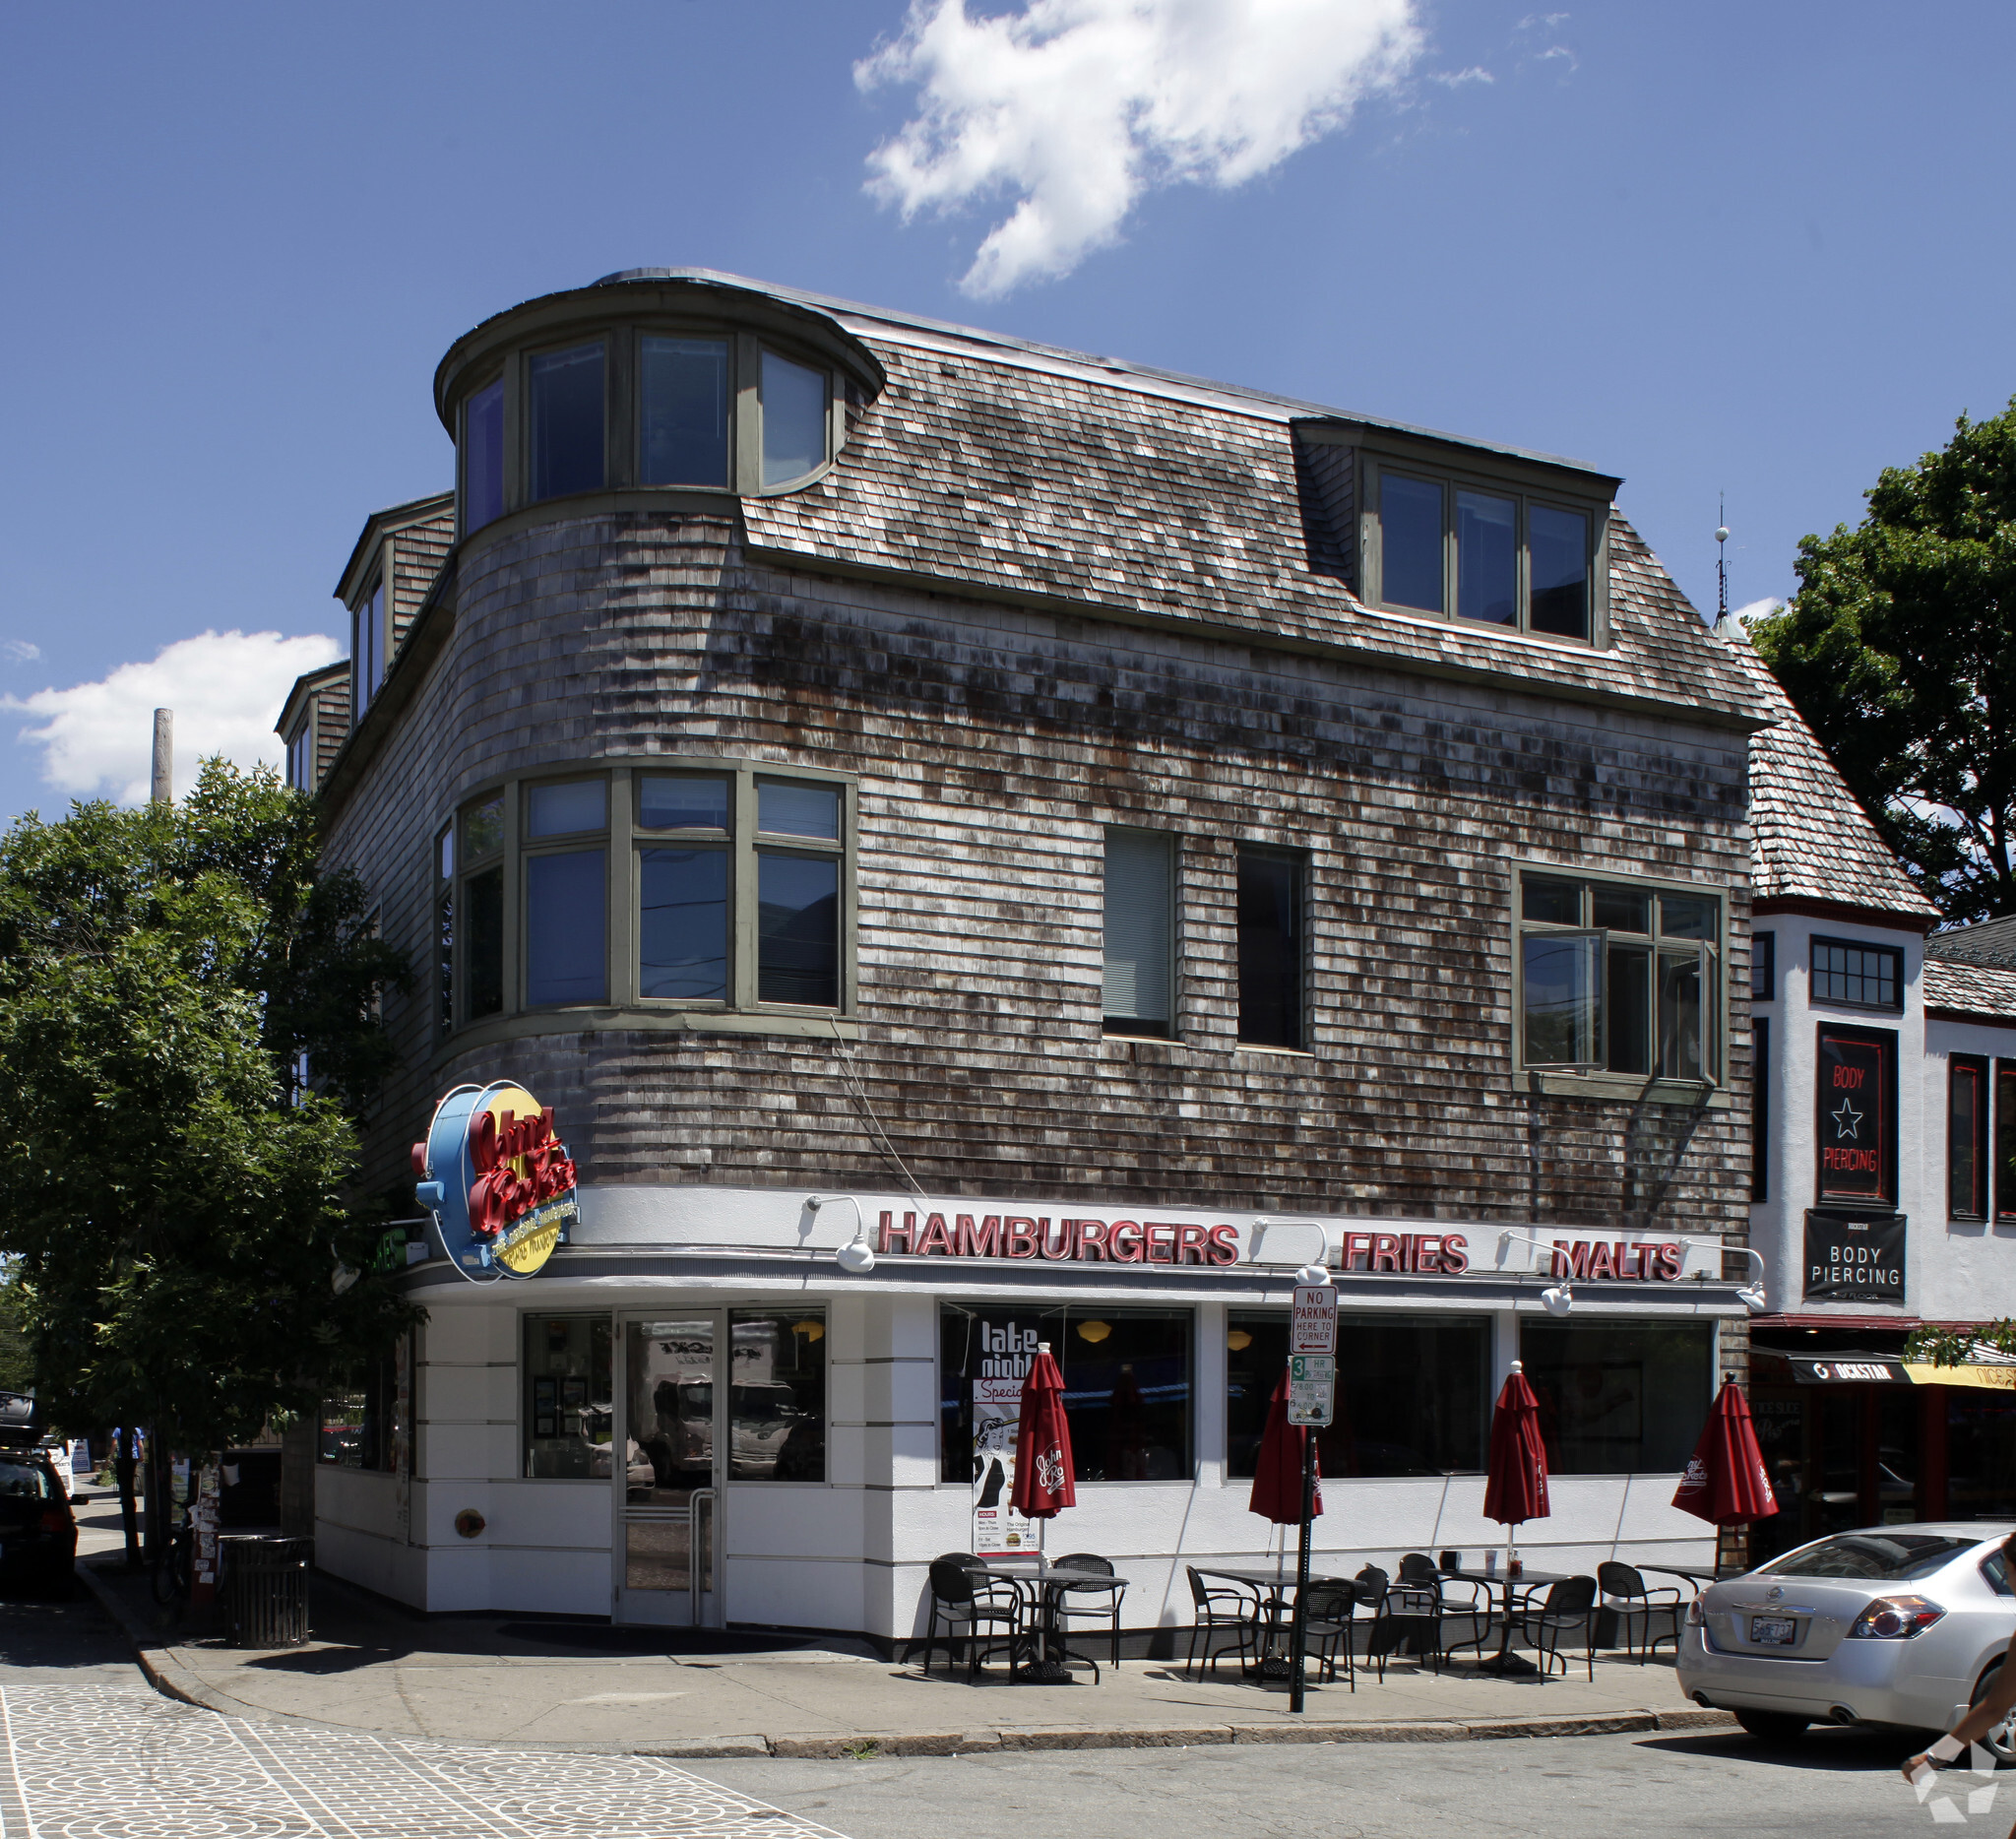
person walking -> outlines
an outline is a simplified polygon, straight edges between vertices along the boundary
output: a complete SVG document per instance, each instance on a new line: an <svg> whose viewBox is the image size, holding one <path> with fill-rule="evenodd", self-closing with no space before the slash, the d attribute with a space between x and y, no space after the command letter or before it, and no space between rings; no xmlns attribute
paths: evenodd
<svg viewBox="0 0 2016 1839"><path fill-rule="evenodd" d="M2012 1636L2005 1658L1980 1702L1972 1706L1951 1732L1922 1751L1907 1758L1902 1767L1903 1778L1914 1787L1921 1787L1921 1771L1928 1772L1942 1764L1954 1762L2005 1721L2016 1708L2016 1633ZM2001 1547L2006 1575L2016 1576L2016 1534L2010 1534ZM2010 1839L2016 1839L2016 1828L2012 1828Z"/></svg>

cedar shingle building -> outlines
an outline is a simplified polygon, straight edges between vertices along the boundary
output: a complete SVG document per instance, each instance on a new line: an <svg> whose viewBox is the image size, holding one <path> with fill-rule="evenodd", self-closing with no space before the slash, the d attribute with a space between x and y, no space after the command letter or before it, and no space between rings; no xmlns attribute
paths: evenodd
<svg viewBox="0 0 2016 1839"><path fill-rule="evenodd" d="M1750 1240L1762 1261L1771 1310L1753 1320L1752 1405L1785 1510L1757 1529L1755 1550L1776 1554L1808 1537L1890 1521L2016 1517L2016 1369L1984 1363L1947 1369L1904 1361L1910 1333L1923 1323L1957 1328L2016 1313L2016 966L2007 920L1932 933L1938 915L1905 874L1806 726L1738 631L1725 635L1774 723L1752 740L1750 803L1754 835L1751 988L1756 1111Z"/></svg>
<svg viewBox="0 0 2016 1839"><path fill-rule="evenodd" d="M1342 1397L1318 1544L1331 1553L1480 1548L1488 1399L1519 1357L1546 1398L1557 1469L1587 1478L1531 1538L1587 1570L1614 1545L1645 1557L1705 1550L1667 1505L1720 1369L1740 1364L1747 1198L1749 845L1743 784L1758 692L1610 504L1617 481L1587 467L699 272L648 270L514 307L459 340L437 371L436 405L457 446L457 492L375 516L342 580L355 627L354 729L320 775L335 857L358 867L426 979L386 1015L406 1053L371 1139L373 1185L400 1186L440 1093L512 1079L549 1107L580 1170L581 1220L535 1279L469 1282L435 1237L409 1279L432 1315L414 1346L331 1412L320 1490L321 1560L409 1602L909 1633L931 1556L1027 1537L997 1512L1014 1388L1039 1338L1063 1362L1082 1488L1067 1543L1109 1553L1130 1579L1129 1627L1187 1620L1179 1564L1263 1547L1244 1499L1296 1265L1325 1261L1343 1290ZM1548 1312L1558 1239L1573 1303Z"/></svg>

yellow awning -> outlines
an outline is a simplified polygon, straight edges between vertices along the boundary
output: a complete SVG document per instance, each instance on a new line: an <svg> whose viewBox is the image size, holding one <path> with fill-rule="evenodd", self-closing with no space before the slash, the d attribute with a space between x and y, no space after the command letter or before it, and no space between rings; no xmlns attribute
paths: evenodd
<svg viewBox="0 0 2016 1839"><path fill-rule="evenodd" d="M1904 1369L1913 1383L2016 1391L2016 1366L1992 1366L1969 1364L1945 1366L1930 1363L1905 1363Z"/></svg>

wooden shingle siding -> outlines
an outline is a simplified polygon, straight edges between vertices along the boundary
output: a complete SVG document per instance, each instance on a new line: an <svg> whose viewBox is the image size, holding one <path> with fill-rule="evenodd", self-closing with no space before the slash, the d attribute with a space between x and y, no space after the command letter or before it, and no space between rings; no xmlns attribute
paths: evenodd
<svg viewBox="0 0 2016 1839"><path fill-rule="evenodd" d="M435 1096L460 1079L520 1078L555 1108L587 1180L823 1187L899 1183L846 1088L838 1046L817 1040L608 1031L547 1035L436 1058L429 951L432 836L468 790L503 772L610 755L719 753L859 774L857 1062L873 1109L917 1178L933 1191L1475 1218L1664 1232L1741 1231L1747 1212L1747 835L1741 732L1560 701L1544 681L1483 686L1193 635L751 562L732 518L606 515L546 523L464 549L447 646L337 819L332 848L371 881L385 928L426 971L414 995L386 1007L405 1056L370 1139L371 1184L396 1188ZM1512 1085L1510 905L1518 856L1732 889L1729 1107L1676 1107L1542 1097ZM1102 828L1112 821L1181 836L1178 1041L1102 1039ZM1292 1056L1237 1047L1233 854L1242 840L1305 849L1311 863L1310 1053ZM1676 593L1625 532L1618 614ZM983 508L1018 491L976 454L960 490L978 549L988 547ZM1024 412L1006 397L968 396L984 425ZM1107 499L1099 515L1123 523L1140 514Z"/></svg>
<svg viewBox="0 0 2016 1839"><path fill-rule="evenodd" d="M1337 443L1313 439L1298 431L1293 438L1297 479L1310 570L1335 576L1354 593L1360 592L1357 570L1356 454L1353 448Z"/></svg>
<svg viewBox="0 0 2016 1839"><path fill-rule="evenodd" d="M392 641L388 656L404 639L454 543L455 520L453 509L397 529L393 534L393 579L391 587Z"/></svg>
<svg viewBox="0 0 2016 1839"><path fill-rule="evenodd" d="M332 673L331 680L317 688L315 699L315 737L314 788L320 788L337 753L346 739L350 723L351 689L350 671L346 666L340 673Z"/></svg>

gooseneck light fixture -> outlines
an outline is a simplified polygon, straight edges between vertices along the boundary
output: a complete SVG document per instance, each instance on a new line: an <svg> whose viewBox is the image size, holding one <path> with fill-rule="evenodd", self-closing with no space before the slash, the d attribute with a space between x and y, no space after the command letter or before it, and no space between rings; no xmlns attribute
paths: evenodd
<svg viewBox="0 0 2016 1839"><path fill-rule="evenodd" d="M1556 1316L1565 1316L1570 1313L1573 1303L1572 1280L1565 1281L1545 1289L1541 1294L1541 1301L1548 1312Z"/></svg>
<svg viewBox="0 0 2016 1839"><path fill-rule="evenodd" d="M858 1201L851 1196L833 1197L814 1195L807 1197L805 1205L816 1216L824 1206L843 1201L853 1207L856 1221L855 1237L836 1250L836 1261L842 1270L850 1275L864 1275L873 1270L877 1256L868 1239L865 1218Z"/></svg>

